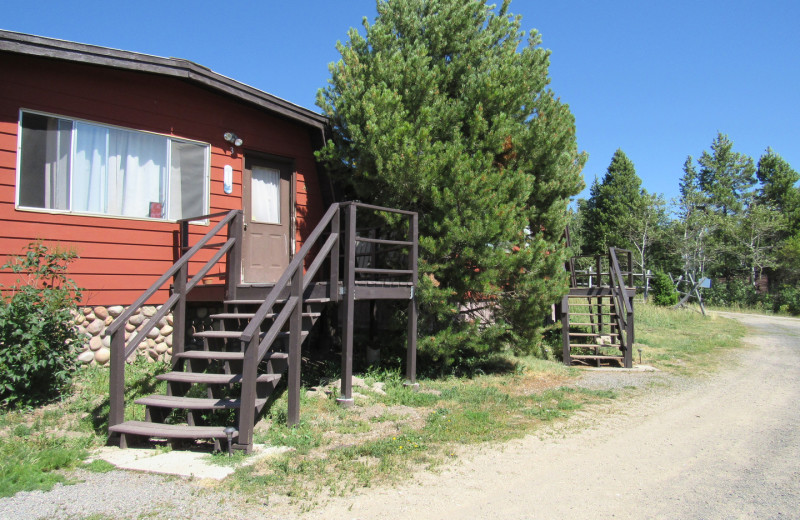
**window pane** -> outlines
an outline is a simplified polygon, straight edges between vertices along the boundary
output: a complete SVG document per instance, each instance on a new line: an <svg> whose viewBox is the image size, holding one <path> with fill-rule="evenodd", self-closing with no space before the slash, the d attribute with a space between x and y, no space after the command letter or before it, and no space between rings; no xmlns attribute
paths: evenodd
<svg viewBox="0 0 800 520"><path fill-rule="evenodd" d="M265 223L280 223L280 171L276 169L266 168L254 166L252 170L251 197L251 210L252 220Z"/></svg>
<svg viewBox="0 0 800 520"><path fill-rule="evenodd" d="M101 213L106 213L107 170L108 152L108 129L106 128L81 122L76 122L76 140L72 182L73 182L72 207L74 211Z"/></svg>
<svg viewBox="0 0 800 520"><path fill-rule="evenodd" d="M138 217L164 218L167 145L169 139L158 135L114 129L109 129L108 193L107 212L111 214Z"/></svg>
<svg viewBox="0 0 800 520"><path fill-rule="evenodd" d="M21 143L19 201L21 206L51 209L68 210L69 180L69 166L71 151L71 121L35 114L23 113L21 122L22 130Z"/></svg>
<svg viewBox="0 0 800 520"><path fill-rule="evenodd" d="M171 144L169 219L176 220L201 216L207 214L205 193L206 179L206 166L207 146L173 140Z"/></svg>

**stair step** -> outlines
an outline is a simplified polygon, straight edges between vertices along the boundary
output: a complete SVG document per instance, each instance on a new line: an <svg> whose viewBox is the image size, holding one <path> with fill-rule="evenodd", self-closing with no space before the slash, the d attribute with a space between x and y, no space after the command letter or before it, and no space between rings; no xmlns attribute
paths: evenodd
<svg viewBox="0 0 800 520"><path fill-rule="evenodd" d="M225 384L240 383L242 380L242 374L222 374L195 372L168 372L170 373L156 375L156 379L166 381L182 383L201 384ZM281 379L281 374L261 374L256 379L258 383L272 382L276 382Z"/></svg>
<svg viewBox="0 0 800 520"><path fill-rule="evenodd" d="M120 424L108 427L110 432L123 434L140 435L150 437L178 438L191 439L211 438L216 439L226 439L225 426L197 426L179 425L156 423L141 421L127 421ZM238 436L238 430L233 436L235 440Z"/></svg>
<svg viewBox="0 0 800 520"><path fill-rule="evenodd" d="M572 348L618 348L621 346L618 344L592 344L586 343L588 344L570 344L569 347Z"/></svg>
<svg viewBox="0 0 800 520"><path fill-rule="evenodd" d="M178 353L173 356L174 358L193 359L217 360L224 361L240 361L244 359L244 352L213 351L197 350L190 350L182 353ZM288 354L281 352L269 352L264 358L265 360L288 359Z"/></svg>
<svg viewBox="0 0 800 520"><path fill-rule="evenodd" d="M241 407L241 399L229 399L199 398L175 396L155 395L155 394L148 397L140 398L134 403L153 407L201 410L237 409ZM255 406L260 406L266 403L267 399L256 399Z"/></svg>
<svg viewBox="0 0 800 520"><path fill-rule="evenodd" d="M209 316L212 319L245 319L249 320L255 317L255 313L221 313L217 314L213 314ZM322 313L302 313L302 317L318 318ZM278 313L270 313L265 316L268 318L274 318Z"/></svg>
<svg viewBox="0 0 800 520"><path fill-rule="evenodd" d="M617 316L617 314L615 313L576 313L570 312L569 315L572 316Z"/></svg>
<svg viewBox="0 0 800 520"><path fill-rule="evenodd" d="M597 327L601 325L604 327L615 327L619 326L615 323L611 322L603 322L602 324L596 323L588 323L570 322L569 325L572 326L578 326Z"/></svg>
<svg viewBox="0 0 800 520"><path fill-rule="evenodd" d="M570 355L571 359L590 360L615 360L619 361L624 362L624 356L597 355Z"/></svg>
<svg viewBox="0 0 800 520"><path fill-rule="evenodd" d="M240 339L241 337L242 331L205 331L194 333L195 337L205 338L226 339ZM290 332L280 332L276 337L285 337L289 336ZM301 331L301 337L305 337L308 335L308 331ZM264 333L262 331L261 336L263 337Z"/></svg>
<svg viewBox="0 0 800 520"><path fill-rule="evenodd" d="M225 300L223 303L233 305L261 305L264 301L263 299L257 300L251 300L237 299L235 300ZM309 298L302 301L305 303L326 303L332 300L329 298ZM279 299L274 303L278 304L282 304L286 302L286 299Z"/></svg>
<svg viewBox="0 0 800 520"><path fill-rule="evenodd" d="M600 337L604 336L617 337L620 335L617 333L587 333L569 332L569 336L580 337Z"/></svg>

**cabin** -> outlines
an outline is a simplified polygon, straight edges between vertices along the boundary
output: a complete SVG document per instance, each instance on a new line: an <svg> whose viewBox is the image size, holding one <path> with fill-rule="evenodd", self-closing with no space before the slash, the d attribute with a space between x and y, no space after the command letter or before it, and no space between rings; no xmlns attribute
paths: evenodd
<svg viewBox="0 0 800 520"><path fill-rule="evenodd" d="M417 250L415 213L334 200L332 186L313 154L326 140L329 125L326 117L182 59L160 57L0 30L0 226L0 257L19 255L29 242L38 240L78 252L69 274L84 291L76 323L86 340L78 361L111 366L110 436L124 446L132 438L208 439L246 450L252 448L252 425L281 378L288 373L290 423L298 421L300 348L322 315L339 316L342 339L342 405L352 404L351 384L354 307L356 300L396 299L409 300L409 346L407 374L411 385L415 380ZM158 377L167 381L167 394L139 400L147 408L145 421L124 421L124 364L138 358L172 362L173 371ZM371 223L368 236L357 234L356 215L398 213L407 226L382 237ZM16 280L13 273L0 273L0 285L9 286Z"/></svg>

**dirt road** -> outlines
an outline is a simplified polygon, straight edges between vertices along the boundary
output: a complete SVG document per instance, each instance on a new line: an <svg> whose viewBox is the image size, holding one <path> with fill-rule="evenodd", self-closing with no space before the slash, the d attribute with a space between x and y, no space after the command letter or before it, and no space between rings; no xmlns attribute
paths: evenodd
<svg viewBox="0 0 800 520"><path fill-rule="evenodd" d="M732 367L701 382L667 392L657 392L631 404L623 413L614 412L576 419L590 422L567 436L529 437L501 448L488 448L442 473L419 475L414 482L397 488L368 490L360 495L339 499L307 514L306 518L345 519L424 519L499 518L508 519L697 518L800 518L800 320L749 315L730 315L752 328L747 342L753 347L733 354Z"/></svg>

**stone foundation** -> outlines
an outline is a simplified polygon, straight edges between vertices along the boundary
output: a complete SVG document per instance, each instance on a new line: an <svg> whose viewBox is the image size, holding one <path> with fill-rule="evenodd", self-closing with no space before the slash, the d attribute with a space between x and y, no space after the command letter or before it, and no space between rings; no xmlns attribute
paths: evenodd
<svg viewBox="0 0 800 520"><path fill-rule="evenodd" d="M110 336L106 335L106 328L126 309L122 306L89 306L80 308L74 313L77 330L83 341L82 349L77 358L78 364L108 365L110 358ZM169 312L147 334L146 339L139 344L136 352L129 357L128 362L132 362L139 357L144 357L148 362L171 361L172 349L173 315ZM190 338L195 331L211 329L212 322L208 317L210 313L218 312L218 307L202 304L187 306L187 325L186 337ZM161 306L144 306L131 317L125 327L125 341L129 341L158 310Z"/></svg>

